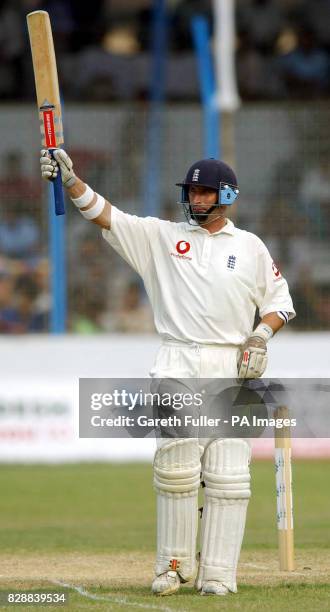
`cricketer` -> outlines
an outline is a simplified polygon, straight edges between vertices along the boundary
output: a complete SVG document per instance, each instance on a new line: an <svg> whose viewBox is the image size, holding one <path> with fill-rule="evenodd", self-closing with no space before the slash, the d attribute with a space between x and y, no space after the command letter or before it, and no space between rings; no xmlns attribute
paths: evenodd
<svg viewBox="0 0 330 612"><path fill-rule="evenodd" d="M274 263L265 245L256 235L238 228L225 215L240 193L235 173L226 163L213 159L202 159L190 167L183 182L179 183L186 221L178 223L151 217L142 218L122 212L75 175L72 161L63 149L56 149L53 158L43 149L40 161L42 177L53 181L60 169L63 184L73 203L84 217L100 226L104 238L142 278L153 309L156 329L163 341L150 374L157 379L210 378L258 378L264 373L267 363L267 343L295 314L287 283ZM154 484L157 495L157 554L152 592L158 595L169 595L176 592L182 583L195 579L196 590L202 595L221 596L237 592L236 575L250 495L250 445L247 439L225 438L203 440L196 438L165 438L160 440L154 459ZM196 562L196 542L198 523L198 494L202 478L204 485L204 507L201 522L200 558ZM257 307L262 321L253 329Z"/></svg>

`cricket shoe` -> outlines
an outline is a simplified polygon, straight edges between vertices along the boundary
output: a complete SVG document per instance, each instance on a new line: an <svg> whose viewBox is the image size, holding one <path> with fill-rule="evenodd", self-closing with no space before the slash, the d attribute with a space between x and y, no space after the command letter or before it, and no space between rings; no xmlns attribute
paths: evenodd
<svg viewBox="0 0 330 612"><path fill-rule="evenodd" d="M155 578L152 584L152 592L157 595L161 596L170 595L176 592L179 588L181 583L180 578L176 571L170 570L160 575Z"/></svg>
<svg viewBox="0 0 330 612"><path fill-rule="evenodd" d="M207 581L202 584L202 588L200 594L203 595L218 595L223 596L228 594L229 593L229 589L220 582L216 581Z"/></svg>

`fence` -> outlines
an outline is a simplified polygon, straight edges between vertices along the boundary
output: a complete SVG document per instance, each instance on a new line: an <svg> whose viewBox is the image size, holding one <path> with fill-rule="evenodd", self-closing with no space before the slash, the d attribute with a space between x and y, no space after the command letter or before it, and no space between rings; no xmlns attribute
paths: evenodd
<svg viewBox="0 0 330 612"><path fill-rule="evenodd" d="M233 217L238 226L257 233L266 243L290 285L298 315L291 327L295 330L324 330L330 328L330 267L327 243L330 227L330 158L329 154L330 110L321 104L277 104L245 105L234 117L234 148L241 195ZM0 333L17 333L48 331L51 298L48 287L49 262L48 255L47 202L45 186L40 182L38 161L39 137L35 106L3 106L0 121L1 133L0 152L1 166L0 191ZM144 191L145 185L147 109L143 102L128 106L68 105L65 109L66 147L73 159L76 171L84 180L127 212L144 215ZM107 331L130 332L152 330L152 318L138 278L103 241L98 228L82 219L68 201L67 220L68 330L80 333ZM199 105L171 105L164 111L159 196L154 208L162 217L177 220L182 218L175 182L184 176L187 166L202 156L202 119Z"/></svg>

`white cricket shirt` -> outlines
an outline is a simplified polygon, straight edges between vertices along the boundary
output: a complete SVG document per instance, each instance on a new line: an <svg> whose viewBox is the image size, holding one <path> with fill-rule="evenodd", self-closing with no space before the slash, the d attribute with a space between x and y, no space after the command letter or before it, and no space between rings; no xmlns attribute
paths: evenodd
<svg viewBox="0 0 330 612"><path fill-rule="evenodd" d="M204 344L241 345L252 332L256 308L258 306L261 317L271 312L287 311L292 319L295 315L287 283L276 267L264 243L255 234L236 228L230 219L220 231L210 234L206 229L183 222L177 223L150 217L143 218L127 214L112 206L111 230L102 230L103 237L127 262L142 278L153 309L156 328L162 338Z"/></svg>

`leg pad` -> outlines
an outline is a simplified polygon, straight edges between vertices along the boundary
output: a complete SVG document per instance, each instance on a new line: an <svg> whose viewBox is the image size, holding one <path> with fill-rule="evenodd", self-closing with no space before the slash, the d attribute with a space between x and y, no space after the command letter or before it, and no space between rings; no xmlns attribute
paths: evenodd
<svg viewBox="0 0 330 612"><path fill-rule="evenodd" d="M169 570L177 571L181 578L186 581L193 577L196 570L196 562L195 558L198 521L197 509L201 467L200 460L200 449L197 438L172 441L159 448L156 453L154 463L154 484L157 494L157 556L155 572L157 576Z"/></svg>
<svg viewBox="0 0 330 612"><path fill-rule="evenodd" d="M233 592L237 592L236 577L237 566L244 532L247 506L250 495L250 480L249 465L251 452L248 442L238 439L222 439L211 442L205 451L203 461L203 479L205 483L205 502L203 511L201 531L201 551L199 571L196 583L197 587L200 591L204 582L211 581L217 581Z"/></svg>

